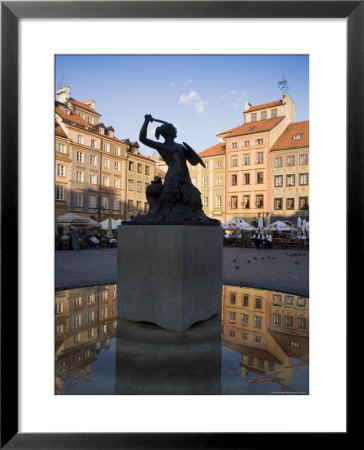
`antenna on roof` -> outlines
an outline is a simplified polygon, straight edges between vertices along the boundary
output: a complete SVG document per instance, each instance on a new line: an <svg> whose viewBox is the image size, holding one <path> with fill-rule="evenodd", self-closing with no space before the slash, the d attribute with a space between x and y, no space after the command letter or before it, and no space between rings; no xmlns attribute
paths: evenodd
<svg viewBox="0 0 364 450"><path fill-rule="evenodd" d="M289 91L288 81L282 75L282 80L278 82L278 86L282 93L287 93L288 89Z"/></svg>

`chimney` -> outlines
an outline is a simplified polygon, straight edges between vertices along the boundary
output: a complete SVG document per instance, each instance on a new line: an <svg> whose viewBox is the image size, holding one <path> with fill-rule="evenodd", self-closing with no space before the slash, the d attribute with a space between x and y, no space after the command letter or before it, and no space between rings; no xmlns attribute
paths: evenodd
<svg viewBox="0 0 364 450"><path fill-rule="evenodd" d="M88 101L83 102L91 108L95 110L96 102L95 100L86 100Z"/></svg>
<svg viewBox="0 0 364 450"><path fill-rule="evenodd" d="M245 107L244 111L246 111L250 109L251 105L248 101L245 101Z"/></svg>
<svg viewBox="0 0 364 450"><path fill-rule="evenodd" d="M70 94L70 87L66 86L64 86L57 90L57 99L60 103L67 104L69 100Z"/></svg>

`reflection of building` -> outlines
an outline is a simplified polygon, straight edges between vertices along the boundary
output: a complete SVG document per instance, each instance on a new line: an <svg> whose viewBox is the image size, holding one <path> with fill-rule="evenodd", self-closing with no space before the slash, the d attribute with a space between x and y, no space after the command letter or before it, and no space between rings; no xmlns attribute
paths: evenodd
<svg viewBox="0 0 364 450"><path fill-rule="evenodd" d="M271 181L272 197L271 204L269 207L273 215L280 218L287 218L287 216L298 215L304 218L308 219L309 196L309 121L304 121L290 124L272 147L270 151L272 162L272 176Z"/></svg>
<svg viewBox="0 0 364 450"><path fill-rule="evenodd" d="M145 189L153 178L155 164L153 160L138 153L139 144L128 139L120 139L116 138L113 127L99 122L101 115L95 111L96 102L92 100L81 102L70 97L70 87L64 86L58 90L55 110L56 120L68 141L69 157L71 161L71 167L63 171L62 180L56 178L56 211L65 209L62 189L65 183L69 183L68 210L94 219L99 222L108 217L127 219L138 212L146 210L146 202ZM56 134L56 160L62 156L63 150L59 145L60 136ZM59 164L57 161L57 171L63 168L58 169Z"/></svg>
<svg viewBox="0 0 364 450"><path fill-rule="evenodd" d="M223 294L223 345L228 348L241 354L242 377L246 377L250 373L255 373L261 377L245 381L247 385L259 382L272 382L280 384L282 390L286 391L292 380L295 368L299 366L308 364L308 299L301 297L261 289L224 285Z"/></svg>
<svg viewBox="0 0 364 450"><path fill-rule="evenodd" d="M116 285L109 285L61 291L56 293L55 310L56 370L56 393L60 395L63 391L63 386L65 379L74 376L76 372L89 373L91 363L96 359L96 355L101 349L110 347L110 339L116 335L117 314L116 297Z"/></svg>

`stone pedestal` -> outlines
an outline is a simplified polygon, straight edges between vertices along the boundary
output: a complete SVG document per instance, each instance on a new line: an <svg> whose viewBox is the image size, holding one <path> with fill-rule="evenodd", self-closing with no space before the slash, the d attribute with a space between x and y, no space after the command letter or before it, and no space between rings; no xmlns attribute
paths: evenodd
<svg viewBox="0 0 364 450"><path fill-rule="evenodd" d="M133 321L142 321L156 324L163 328L179 331L185 330L195 323L207 319L221 312L222 280L222 250L223 232L220 226L178 225L136 225L122 225L118 227L117 273L118 285L118 316Z"/></svg>

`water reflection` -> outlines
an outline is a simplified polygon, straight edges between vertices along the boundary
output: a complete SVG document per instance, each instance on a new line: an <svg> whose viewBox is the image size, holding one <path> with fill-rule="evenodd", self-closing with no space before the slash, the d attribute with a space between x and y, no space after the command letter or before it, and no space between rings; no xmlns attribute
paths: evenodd
<svg viewBox="0 0 364 450"><path fill-rule="evenodd" d="M224 285L222 315L196 325L181 333L167 331L151 324L133 323L117 318L117 302L116 285L107 285L56 292L55 317L55 359L56 371L55 394L90 394L94 395L143 394L251 395L284 393L308 394L309 334L309 298L284 293L252 288Z"/></svg>

